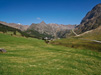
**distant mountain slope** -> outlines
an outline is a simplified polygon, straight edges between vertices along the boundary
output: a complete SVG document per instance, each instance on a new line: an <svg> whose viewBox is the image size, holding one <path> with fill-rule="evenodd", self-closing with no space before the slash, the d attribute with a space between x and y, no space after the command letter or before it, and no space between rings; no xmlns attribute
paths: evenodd
<svg viewBox="0 0 101 75"><path fill-rule="evenodd" d="M33 23L31 24L31 26L28 28L28 30L35 30L35 31L38 31L39 33L41 33L41 34L47 34L55 37L62 37L62 36L60 36L60 35L63 35L64 33L66 33L67 30L70 30L75 28L75 25L58 25L58 24L53 24L51 23L51 24L46 24L43 20L41 23L38 24L35 24ZM59 35L59 34L61 34ZM61 33L62 32L62 33Z"/></svg>
<svg viewBox="0 0 101 75"><path fill-rule="evenodd" d="M96 40L101 41L101 26L98 27L98 28L88 31L87 31L83 33L78 36L79 37L90 40Z"/></svg>
<svg viewBox="0 0 101 75"><path fill-rule="evenodd" d="M43 20L41 23L37 24L33 23L30 25L24 25L12 23L8 23L0 21L1 24L11 27L15 28L28 33L28 34L32 34L30 35L40 38L42 38L46 36L47 37L58 37L56 38L60 37L61 38L66 37L66 33L67 35L69 31L70 33L70 30L75 28L76 25L65 25L61 24L61 25L50 23L51 24L46 24Z"/></svg>
<svg viewBox="0 0 101 75"><path fill-rule="evenodd" d="M1 21L0 22L0 23L14 28L19 29L22 31L24 31L28 29L29 25L24 25L12 23L8 23Z"/></svg>
<svg viewBox="0 0 101 75"><path fill-rule="evenodd" d="M83 33L78 36L72 37L70 39L70 35L69 38L66 38L53 41L50 42L51 44L60 45L64 46L69 47L80 49L85 49L97 51L101 52L101 26L98 27L98 28L91 30L87 31Z"/></svg>
<svg viewBox="0 0 101 75"><path fill-rule="evenodd" d="M33 30L26 30L25 32L30 35L34 37L35 38L42 39L46 37L53 38L51 35L46 34L42 34L37 31Z"/></svg>
<svg viewBox="0 0 101 75"><path fill-rule="evenodd" d="M11 27L8 26L0 23L0 32L6 33L11 32L12 32L11 35L17 35L16 34L16 32L18 32L22 35L21 36L29 37L33 37L28 34L18 29ZM14 34L12 34L12 33L13 33Z"/></svg>
<svg viewBox="0 0 101 75"><path fill-rule="evenodd" d="M86 16L84 17L79 26L77 26L75 30L78 34L91 30L96 28L100 26L101 26L101 3L97 5L89 12L88 12Z"/></svg>
<svg viewBox="0 0 101 75"><path fill-rule="evenodd" d="M41 39L45 37L52 37L46 34L40 34L39 32L35 31L28 30L26 31L22 31L13 27L8 26L3 24L0 24L0 32L7 33L11 32L10 35L16 35L16 31L17 32L21 34L21 36L30 37Z"/></svg>

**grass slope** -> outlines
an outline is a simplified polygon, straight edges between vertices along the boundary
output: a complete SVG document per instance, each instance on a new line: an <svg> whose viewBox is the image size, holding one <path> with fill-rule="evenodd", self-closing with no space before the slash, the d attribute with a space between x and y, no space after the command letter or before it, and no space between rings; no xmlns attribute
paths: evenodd
<svg viewBox="0 0 101 75"><path fill-rule="evenodd" d="M60 45L67 47L69 47L79 49L91 50L101 52L101 43L99 43L92 41L88 39L86 39L82 37L72 37L70 38L62 39L56 40L51 42L51 44Z"/></svg>
<svg viewBox="0 0 101 75"><path fill-rule="evenodd" d="M56 46L44 43L44 41L36 39L19 37L15 37L8 35L0 34L0 48L5 48L7 51L7 53L0 53L0 75L100 75L101 73L101 53L95 52L88 50L84 50L76 49L60 46Z"/></svg>
<svg viewBox="0 0 101 75"><path fill-rule="evenodd" d="M80 34L80 35L75 37L71 36L71 38L69 35L69 38L62 39L60 40L56 40L51 42L52 44L61 45L68 47L70 47L80 49L88 49L97 51L101 52L101 43L94 42L93 40L101 41L101 26L99 26L99 27L93 30L85 32L85 33ZM71 35L71 34L70 33L70 35ZM67 37L68 37L68 36L67 35Z"/></svg>
<svg viewBox="0 0 101 75"><path fill-rule="evenodd" d="M97 40L101 41L101 26L99 26L99 27L95 29L90 31L90 33L88 30L88 33L85 33L81 34L81 38L92 40Z"/></svg>

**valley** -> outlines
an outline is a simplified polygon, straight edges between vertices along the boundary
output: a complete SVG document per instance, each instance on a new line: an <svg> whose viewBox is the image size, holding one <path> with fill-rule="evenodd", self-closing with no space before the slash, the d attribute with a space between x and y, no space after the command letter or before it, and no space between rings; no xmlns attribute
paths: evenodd
<svg viewBox="0 0 101 75"><path fill-rule="evenodd" d="M77 6L81 3L76 4L72 7L68 6L69 10L65 9L65 5L67 5L67 4L63 3L66 1L61 1L61 3L57 6L61 6L54 9L55 12L48 12L50 8L54 5L55 8L57 3L50 5L52 6L46 6L47 4L40 6L40 4L40 0L38 2L38 3L33 2L34 0L30 4L32 6L28 5L25 10L24 8L23 10L23 14L21 16L21 10L18 12L15 10L16 15L13 15L17 17L12 20L12 21L17 23L9 23L11 20L6 17L6 14L8 14L8 16L12 17L9 12L6 13L2 18L5 19L5 17L8 22L0 21L0 75L101 75L101 3L100 3L96 5L91 9L90 7L90 10L81 21L80 24L73 24L75 23L69 24L60 24L60 23L61 22L66 23L70 21L72 22L76 22L77 20L74 21L73 19L74 18L78 19L82 14L79 14L79 16L75 15L75 14L79 13L77 12L81 13L85 8L81 11L76 9L83 9L78 7L80 7L81 6ZM27 24L23 25L19 22L22 22L20 21L23 15L22 23L32 23L29 25ZM62 11L64 9L68 12L69 16L66 16L65 11ZM44 8L45 8L48 7L47 11L44 11L44 13L42 13ZM58 22L59 24L55 23L47 23L50 22L54 22L51 20ZM35 8L38 8L33 4L38 4L36 5L41 7L37 9ZM37 14L37 16L41 15L41 19L40 17L35 18ZM71 13L71 8L73 9L75 7L76 7ZM35 16L31 21L31 16ZM47 13L50 17L46 17ZM30 10L31 8L35 9L35 10ZM19 8L17 4L16 8ZM29 19L25 19L26 16ZM25 0L29 3L30 1ZM24 6L27 5L25 2ZM40 14L45 14L43 18L43 15ZM22 1L21 6L22 6L23 2ZM28 9L27 7L29 7L29 6L31 7ZM42 9L38 10L42 7L43 7ZM86 10L88 11L88 6ZM41 4L43 3L44 4L44 0ZM61 7L64 7L60 10ZM59 14L62 13L62 16ZM70 18L69 14L70 15L72 16ZM53 13L55 13L55 17L54 15ZM29 11L29 14L25 14L28 13ZM45 21L41 20L44 19ZM34 21L35 23L31 22ZM16 2L16 0L15 0L15 4ZM20 0L21 3L22 0ZM60 2L57 0L58 2L56 3ZM3 10L2 9L1 14ZM58 13L56 13L57 10ZM75 12L73 11L76 10Z"/></svg>

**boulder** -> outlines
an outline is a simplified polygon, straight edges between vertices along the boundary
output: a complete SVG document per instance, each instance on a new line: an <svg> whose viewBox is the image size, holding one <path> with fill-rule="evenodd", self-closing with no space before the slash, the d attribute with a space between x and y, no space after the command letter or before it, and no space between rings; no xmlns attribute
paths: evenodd
<svg viewBox="0 0 101 75"><path fill-rule="evenodd" d="M2 48L0 48L0 53L6 53L6 50Z"/></svg>

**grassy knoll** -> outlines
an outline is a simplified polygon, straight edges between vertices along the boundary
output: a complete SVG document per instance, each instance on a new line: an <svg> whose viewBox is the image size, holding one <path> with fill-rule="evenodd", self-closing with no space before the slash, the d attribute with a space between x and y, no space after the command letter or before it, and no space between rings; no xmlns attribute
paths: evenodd
<svg viewBox="0 0 101 75"><path fill-rule="evenodd" d="M5 35L0 33L0 48L5 48L7 51L7 53L0 53L0 75L100 75L101 73L101 54L100 52L96 52L88 50L75 49L62 46L57 46L44 43L44 41L36 39L28 38L18 37L14 37L9 35Z"/></svg>

